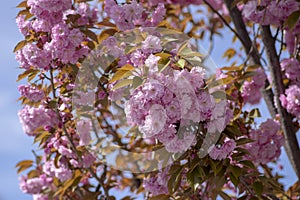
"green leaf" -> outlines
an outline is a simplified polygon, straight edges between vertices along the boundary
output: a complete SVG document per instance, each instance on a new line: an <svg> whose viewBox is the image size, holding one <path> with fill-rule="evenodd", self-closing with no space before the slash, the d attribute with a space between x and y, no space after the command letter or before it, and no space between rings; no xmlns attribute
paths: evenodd
<svg viewBox="0 0 300 200"><path fill-rule="evenodd" d="M199 57L193 56L195 57L186 57L185 60L189 62L192 66L202 66L202 59Z"/></svg>
<svg viewBox="0 0 300 200"><path fill-rule="evenodd" d="M174 174L175 173L179 173L182 169L184 167L179 164L173 164L170 168L168 172L170 175Z"/></svg>
<svg viewBox="0 0 300 200"><path fill-rule="evenodd" d="M169 193L173 194L171 193L173 193L179 188L181 180L181 173L177 174L173 174L170 178L168 182L168 189Z"/></svg>
<svg viewBox="0 0 300 200"><path fill-rule="evenodd" d="M263 191L263 186L262 182L258 181L254 182L253 185L254 191L255 191L257 195L261 195Z"/></svg>
<svg viewBox="0 0 300 200"><path fill-rule="evenodd" d="M48 104L49 107L53 109L57 107L57 101L58 100L55 99L51 100Z"/></svg>
<svg viewBox="0 0 300 200"><path fill-rule="evenodd" d="M171 54L163 52L159 52L161 53L156 53L155 56L158 56L164 59L167 59L172 56Z"/></svg>
<svg viewBox="0 0 300 200"><path fill-rule="evenodd" d="M134 89L140 86L141 84L142 86L143 80L143 79L137 76L136 75L133 79L132 86Z"/></svg>
<svg viewBox="0 0 300 200"><path fill-rule="evenodd" d="M237 146L243 145L249 143L254 142L254 140L247 138L241 138L236 141Z"/></svg>
<svg viewBox="0 0 300 200"><path fill-rule="evenodd" d="M82 176L77 176L77 177L73 179L73 181L71 185L72 188L73 186L75 190L76 187L76 185L77 187L80 182L82 178ZM73 192L74 192L74 191L73 190Z"/></svg>
<svg viewBox="0 0 300 200"><path fill-rule="evenodd" d="M178 51L177 55L181 55L179 54L186 48L189 43L189 41L184 42L183 45L182 43L178 49Z"/></svg>
<svg viewBox="0 0 300 200"><path fill-rule="evenodd" d="M294 28L298 21L300 16L300 10L293 12L292 14L288 16L288 17L284 23L284 26L289 28L292 29Z"/></svg>
<svg viewBox="0 0 300 200"><path fill-rule="evenodd" d="M188 57L202 57L203 55L201 53L193 51L189 48L187 47L185 47L181 52L179 55L185 58Z"/></svg>
<svg viewBox="0 0 300 200"><path fill-rule="evenodd" d="M186 178L187 176L187 180L191 187L192 189L193 187L193 191L197 191L196 190L200 183L200 178L199 173L197 169L195 169L191 172L187 173Z"/></svg>
<svg viewBox="0 0 300 200"><path fill-rule="evenodd" d="M119 70L117 71L116 71L112 78L109 80L109 83L116 82L114 81L119 81L120 79L125 78L132 75L132 72L128 70Z"/></svg>
<svg viewBox="0 0 300 200"><path fill-rule="evenodd" d="M178 170L173 173L172 173L167 185L168 186L168 190L171 194L172 193L176 192L180 185L182 176L181 171L184 168L180 167L182 168L174 167Z"/></svg>
<svg viewBox="0 0 300 200"><path fill-rule="evenodd" d="M242 172L242 169L240 167L234 166L230 166L230 170L233 175L238 179Z"/></svg>
<svg viewBox="0 0 300 200"><path fill-rule="evenodd" d="M206 176L206 174L204 170L201 166L198 165L196 169L198 172L200 178L204 179Z"/></svg>
<svg viewBox="0 0 300 200"><path fill-rule="evenodd" d="M222 198L222 199L227 200L231 200L232 199L229 195L222 191L220 191L219 194Z"/></svg>
<svg viewBox="0 0 300 200"><path fill-rule="evenodd" d="M189 170L190 172L194 170L198 165L199 167L200 162L200 158L198 157L194 158L190 163L189 166Z"/></svg>
<svg viewBox="0 0 300 200"><path fill-rule="evenodd" d="M115 85L114 86L112 89L112 90L116 90L124 87L129 85L133 83L133 80L131 79L125 79L120 81Z"/></svg>
<svg viewBox="0 0 300 200"><path fill-rule="evenodd" d="M177 66L183 69L185 67L186 61L184 59L180 59L177 63Z"/></svg>
<svg viewBox="0 0 300 200"><path fill-rule="evenodd" d="M158 64L159 73L160 72L161 72L165 70L169 65L171 62L172 61L168 59L166 63L164 64Z"/></svg>
<svg viewBox="0 0 300 200"><path fill-rule="evenodd" d="M231 172L230 175L229 174L231 182L237 187L238 187L239 182L239 178L238 180Z"/></svg>
<svg viewBox="0 0 300 200"><path fill-rule="evenodd" d="M237 199L239 200L246 200L248 197L248 195L244 195L246 196L242 196Z"/></svg>
<svg viewBox="0 0 300 200"><path fill-rule="evenodd" d="M252 109L249 114L249 117L252 118L256 118L261 117L261 114L258 108L254 108L256 109Z"/></svg>
<svg viewBox="0 0 300 200"><path fill-rule="evenodd" d="M211 94L215 99L224 99L222 100L226 99L226 93L222 91L216 91Z"/></svg>
<svg viewBox="0 0 300 200"><path fill-rule="evenodd" d="M252 169L256 169L255 165L250 161L248 160L245 160L238 162L244 166L248 167Z"/></svg>
<svg viewBox="0 0 300 200"><path fill-rule="evenodd" d="M230 136L243 136L242 132L240 131L239 127L238 127L235 125L227 125L226 130L225 128L225 133L229 133L228 134L230 133Z"/></svg>
<svg viewBox="0 0 300 200"><path fill-rule="evenodd" d="M214 160L210 160L211 167L213 171L215 176L221 171L222 171L223 167L223 165L221 161Z"/></svg>

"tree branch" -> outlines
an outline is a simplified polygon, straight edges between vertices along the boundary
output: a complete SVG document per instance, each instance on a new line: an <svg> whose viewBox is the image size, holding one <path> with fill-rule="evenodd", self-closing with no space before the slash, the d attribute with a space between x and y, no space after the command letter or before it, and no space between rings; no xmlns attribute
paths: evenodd
<svg viewBox="0 0 300 200"><path fill-rule="evenodd" d="M244 47L245 51L248 56L249 53L250 57L250 61L255 64L262 66L260 59L260 56L255 45L253 45L251 40L242 17L241 13L236 6L232 7L233 0L224 0L225 3L231 17L231 18L236 30L235 32L239 35L238 37ZM266 103L271 116L275 118L277 111L274 105L274 95L272 91L267 89L268 88L270 84L268 80L267 81L266 79L264 88L262 91L263 96Z"/></svg>
<svg viewBox="0 0 300 200"><path fill-rule="evenodd" d="M82 163L83 161L81 157L78 153L77 149L71 137L68 132L64 122L63 121L60 115L60 112L56 105L55 110L58 119L62 124L62 129L69 142L71 146L72 151L74 152L79 162ZM102 181L93 170L91 167L87 168L87 169L94 178L96 179L103 189L106 197L109 200L112 198L109 195L108 189ZM53 69L51 67L50 70L50 83L51 83L53 99L57 99L55 86L54 81Z"/></svg>
<svg viewBox="0 0 300 200"><path fill-rule="evenodd" d="M288 112L283 108L279 99L280 95L284 93L284 88L282 74L280 64L279 57L276 51L275 43L275 39L273 37L269 26L262 26L262 40L265 46L267 58L270 66L270 71L273 84L273 87L275 95L275 100L277 107L278 112L280 116L280 120L285 139L285 148L290 161L299 179L300 177L300 152L296 136L296 129L292 121L292 118Z"/></svg>

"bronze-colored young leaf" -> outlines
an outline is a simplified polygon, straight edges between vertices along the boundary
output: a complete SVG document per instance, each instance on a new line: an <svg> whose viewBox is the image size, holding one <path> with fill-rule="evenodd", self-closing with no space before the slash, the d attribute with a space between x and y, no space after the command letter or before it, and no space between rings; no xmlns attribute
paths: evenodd
<svg viewBox="0 0 300 200"><path fill-rule="evenodd" d="M21 41L15 46L15 47L13 51L14 53L23 48L27 43L27 41L25 40Z"/></svg>
<svg viewBox="0 0 300 200"><path fill-rule="evenodd" d="M228 59L229 60L236 55L236 50L232 48L229 48L223 55L223 57Z"/></svg>
<svg viewBox="0 0 300 200"><path fill-rule="evenodd" d="M98 43L98 36L92 31L88 29L84 30L81 30L85 35L97 43Z"/></svg>
<svg viewBox="0 0 300 200"><path fill-rule="evenodd" d="M24 160L22 161L21 161L16 164L16 168L18 168L17 173L19 173L29 168L33 165L33 161L31 160Z"/></svg>
<svg viewBox="0 0 300 200"><path fill-rule="evenodd" d="M116 81L120 81L122 79L132 75L132 73L130 71L126 70L118 70L109 81L109 83L112 83Z"/></svg>
<svg viewBox="0 0 300 200"><path fill-rule="evenodd" d="M16 6L18 8L25 8L29 5L27 5L27 0L23 1Z"/></svg>
<svg viewBox="0 0 300 200"><path fill-rule="evenodd" d="M160 194L162 195L157 195L149 198L149 200L169 200L170 196L165 194Z"/></svg>

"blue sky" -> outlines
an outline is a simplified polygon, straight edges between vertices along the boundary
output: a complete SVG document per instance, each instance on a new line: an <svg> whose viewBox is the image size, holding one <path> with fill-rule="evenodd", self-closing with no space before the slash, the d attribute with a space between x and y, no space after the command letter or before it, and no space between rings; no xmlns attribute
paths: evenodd
<svg viewBox="0 0 300 200"><path fill-rule="evenodd" d="M18 69L18 64L15 60L12 51L15 45L18 41L22 40L22 35L19 33L15 23L15 16L19 10L14 7L21 1L19 0L10 0L8 1L1 1L0 23L2 27L0 34L1 45L0 52L0 60L2 72L0 74L0 90L1 94L0 99L0 132L1 136L0 143L0 200L23 200L32 199L31 195L25 195L19 190L18 181L18 177L14 167L17 162L23 159L29 159L33 158L31 151L33 138L26 136L23 132L18 120L17 113L20 108L20 105L17 100L19 96L17 89L18 83L15 82L17 75L22 71ZM284 152L280 159L284 167L283 174L288 176L283 180L285 184L290 185L297 179L291 168ZM222 62L221 58L222 54L221 50L214 53L213 58L219 66ZM215 44L227 46L230 44L230 40L226 41L218 39ZM266 110L264 107L262 114L266 114Z"/></svg>
<svg viewBox="0 0 300 200"><path fill-rule="evenodd" d="M18 97L16 78L20 70L17 69L18 64L14 59L14 55L12 51L15 45L22 37L15 24L15 16L18 10L14 7L20 2L16 0L12 0L8 1L1 1L0 23L2 27L0 34L1 42L0 55L0 60L2 71L0 74L0 90L1 94L0 99L0 132L1 136L0 145L0 159L1 157L0 166L0 200L23 200L32 199L32 197L28 195L24 195L19 189L18 182L18 178L14 166L19 160L27 158L32 158L31 148L32 138L27 137L23 132L17 116L17 112L20 107L17 101Z"/></svg>

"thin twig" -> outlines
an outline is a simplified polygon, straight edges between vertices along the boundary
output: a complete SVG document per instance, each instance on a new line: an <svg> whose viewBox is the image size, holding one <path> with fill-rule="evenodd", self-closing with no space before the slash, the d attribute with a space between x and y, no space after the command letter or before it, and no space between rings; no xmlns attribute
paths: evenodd
<svg viewBox="0 0 300 200"><path fill-rule="evenodd" d="M284 43L283 42L284 38L284 34L282 29L281 36L280 45L280 49L278 57L280 58L283 50L283 47ZM275 39L276 39L276 38L275 37Z"/></svg>
<svg viewBox="0 0 300 200"><path fill-rule="evenodd" d="M235 35L235 36L239 38L239 40L242 40L242 38L240 38L240 36L230 25L222 15L208 2L205 0L204 1L204 3L208 5L213 12L218 15L218 16L223 22Z"/></svg>
<svg viewBox="0 0 300 200"><path fill-rule="evenodd" d="M62 127L64 134L67 138L71 145L71 148L75 154L78 160L78 161L82 163L83 161L79 154L78 153L77 149L72 139L68 133L67 129L66 128L65 124L62 119L60 115L60 113L57 107L56 106L55 111L59 121L62 123ZM104 184L93 170L92 168L88 168L89 171L92 175L99 183L103 189L107 198L109 199L110 197L108 191L105 186ZM53 69L51 67L50 69L50 79L52 90L52 94L54 99L57 99L55 86L54 81Z"/></svg>
<svg viewBox="0 0 300 200"><path fill-rule="evenodd" d="M238 37L244 47L246 54L250 54L251 55L251 59L253 63L258 65L262 67L263 70L263 68L260 60L261 58L255 46L252 48L253 44L251 41L240 11L239 10L236 6L232 6L233 0L224 0L225 3L231 17L232 21L235 26L236 32L233 33L238 33L239 37ZM277 111L274 105L274 95L272 90L268 89L270 84L268 80L269 79L266 79L264 88L262 91L263 96L271 116L275 118Z"/></svg>

